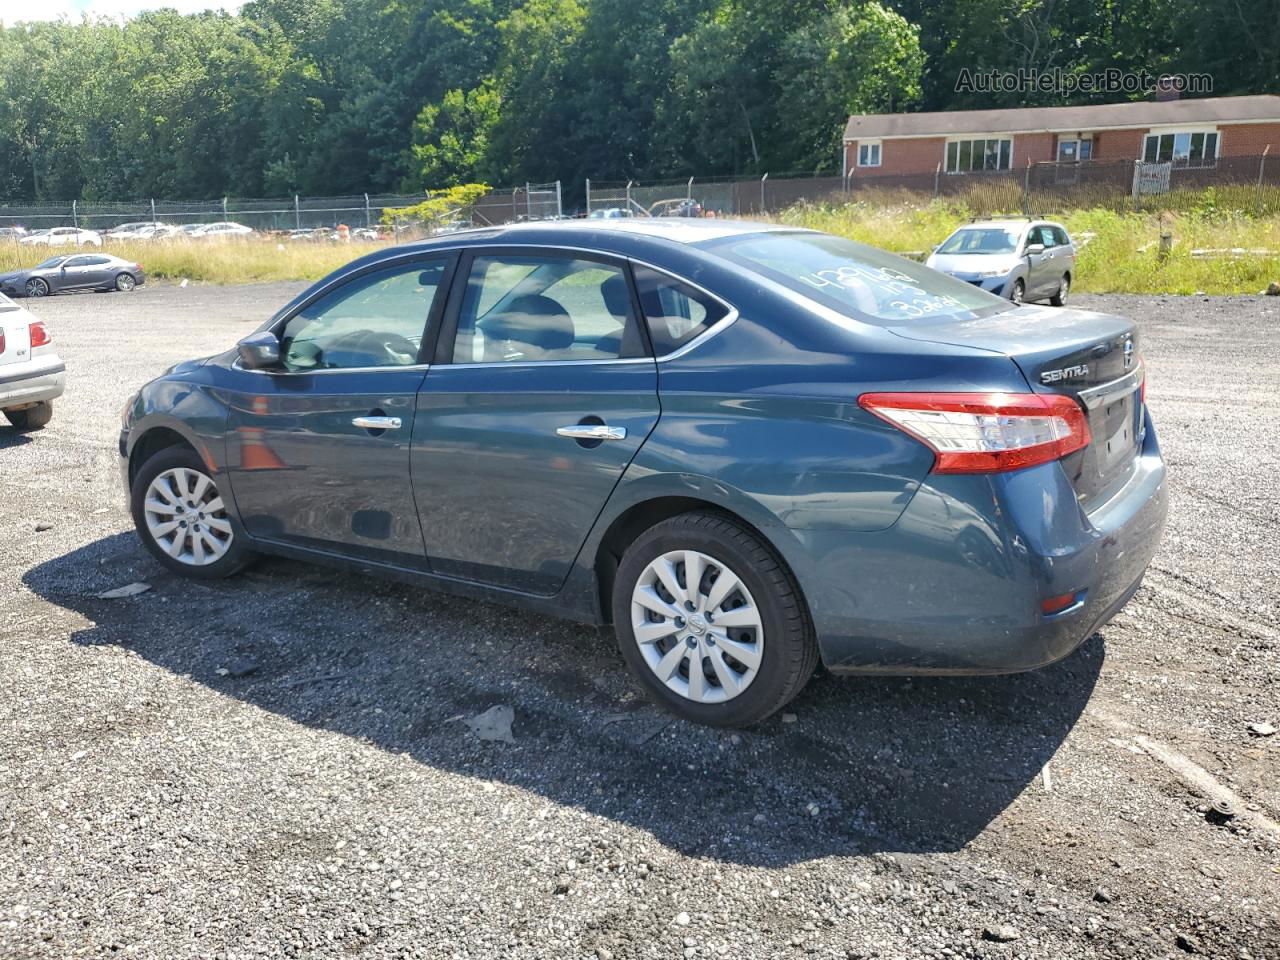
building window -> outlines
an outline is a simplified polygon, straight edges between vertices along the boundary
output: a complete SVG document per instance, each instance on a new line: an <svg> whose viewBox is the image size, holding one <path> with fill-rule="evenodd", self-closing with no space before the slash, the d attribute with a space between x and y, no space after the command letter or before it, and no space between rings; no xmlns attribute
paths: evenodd
<svg viewBox="0 0 1280 960"><path fill-rule="evenodd" d="M881 143L877 141L860 141L858 149L858 167L879 167L881 163Z"/></svg>
<svg viewBox="0 0 1280 960"><path fill-rule="evenodd" d="M1058 162L1071 162L1087 160L1091 159L1093 143L1091 139L1081 138L1065 138L1058 141Z"/></svg>
<svg viewBox="0 0 1280 960"><path fill-rule="evenodd" d="M1143 160L1150 163L1172 163L1182 166L1215 166L1218 154L1218 135L1216 131L1186 131L1182 132L1151 134L1145 135Z"/></svg>
<svg viewBox="0 0 1280 960"><path fill-rule="evenodd" d="M964 173L981 170L1007 170L1011 168L1012 140L1007 139L980 139L951 141L947 143L945 171L949 173Z"/></svg>

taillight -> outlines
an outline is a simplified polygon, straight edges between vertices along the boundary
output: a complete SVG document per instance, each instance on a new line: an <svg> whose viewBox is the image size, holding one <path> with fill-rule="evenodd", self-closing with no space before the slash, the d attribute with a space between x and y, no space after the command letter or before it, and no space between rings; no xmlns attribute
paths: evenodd
<svg viewBox="0 0 1280 960"><path fill-rule="evenodd" d="M4 332L2 328L0 328L0 354L3 354L5 349L5 337Z"/></svg>
<svg viewBox="0 0 1280 960"><path fill-rule="evenodd" d="M38 347L43 346L51 342L51 337L42 321L36 321L29 324L30 347L34 349Z"/></svg>
<svg viewBox="0 0 1280 960"><path fill-rule="evenodd" d="M1084 412L1076 401L1065 395L989 393L874 393L861 395L859 405L922 442L937 454L933 470L938 473L984 473L1010 471L1056 460L1088 445L1091 438Z"/></svg>

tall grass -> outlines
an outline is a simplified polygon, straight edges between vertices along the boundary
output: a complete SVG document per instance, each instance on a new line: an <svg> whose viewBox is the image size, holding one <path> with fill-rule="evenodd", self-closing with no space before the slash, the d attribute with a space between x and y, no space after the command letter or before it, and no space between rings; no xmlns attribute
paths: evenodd
<svg viewBox="0 0 1280 960"><path fill-rule="evenodd" d="M1236 208L1228 192L1211 188L1179 199L1178 211L1122 213L1106 208L1079 209L1059 217L1075 238L1080 249L1074 289L1093 292L1251 294L1280 279L1280 215L1257 217ZM151 279L235 283L318 279L358 257L386 246L374 242L321 243L233 239L220 241L107 242L102 250L142 264ZM851 202L801 203L765 220L817 228L894 252L924 254L942 241L953 230L975 215L962 197L936 199L906 190L884 189ZM75 252L67 248L33 247L4 242L0 247L0 272L31 266L55 254ZM1192 250L1231 250L1235 247L1249 252L1233 256L1192 256ZM1174 244L1167 258L1160 255L1160 234L1172 234Z"/></svg>
<svg viewBox="0 0 1280 960"><path fill-rule="evenodd" d="M1206 207L1207 192L1201 195L1201 205L1186 212L1122 213L1106 209L1077 210L1059 217L1080 247L1073 287L1078 291L1189 294L1254 294L1280 279L1280 216L1257 218L1241 212ZM925 253L941 242L952 230L972 218L965 206L944 200L917 201L903 196L898 202L884 206L859 202L819 205L799 205L782 212L775 221L823 230L899 253ZM1160 234L1170 233L1174 243L1167 258L1160 255ZM1193 256L1193 251L1228 251L1234 249L1246 251L1238 255Z"/></svg>
<svg viewBox="0 0 1280 960"><path fill-rule="evenodd" d="M105 239L103 247L85 247L81 248L32 246L9 243L0 244L0 272L32 266L52 256L70 253L108 253L142 264L149 279L202 281L228 284L252 282L316 280L353 260L387 245L374 242L326 243L276 241L270 239L188 240L113 242Z"/></svg>

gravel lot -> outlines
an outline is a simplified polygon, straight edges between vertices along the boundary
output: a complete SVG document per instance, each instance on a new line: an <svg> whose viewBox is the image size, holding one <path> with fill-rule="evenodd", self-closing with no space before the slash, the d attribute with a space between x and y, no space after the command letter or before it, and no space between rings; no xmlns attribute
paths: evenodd
<svg viewBox="0 0 1280 960"><path fill-rule="evenodd" d="M1280 724L1280 301L1266 298L1079 297L1077 304L1136 316L1145 333L1152 408L1172 473L1171 525L1146 585L1125 611L1064 663L1031 675L969 679L817 678L789 712L745 733L669 723L630 683L611 639L574 625L275 559L229 582L194 584L163 573L134 539L118 485L115 446L122 403L137 386L176 360L223 350L284 302L298 286L146 287L133 295L65 296L35 303L68 366L69 388L49 428L26 438L0 426L0 625L5 693L0 698L0 957L715 957L1280 957L1280 736L1251 733L1250 723ZM461 722L499 703L514 708L514 743L482 741ZM95 599L96 594L139 580L153 589L132 599Z"/></svg>

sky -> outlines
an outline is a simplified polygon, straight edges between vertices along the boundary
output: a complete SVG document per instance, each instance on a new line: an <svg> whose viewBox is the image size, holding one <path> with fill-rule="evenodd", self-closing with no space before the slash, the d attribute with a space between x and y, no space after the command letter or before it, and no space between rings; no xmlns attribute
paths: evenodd
<svg viewBox="0 0 1280 960"><path fill-rule="evenodd" d="M63 16L77 22L85 12L93 16L119 17L134 15L144 10L164 7L173 8L183 13L190 13L212 8L217 9L235 10L240 6L240 2L221 2L217 0L170 0L158 2L148 2L144 0L0 0L0 21L11 24L24 20L56 20Z"/></svg>

